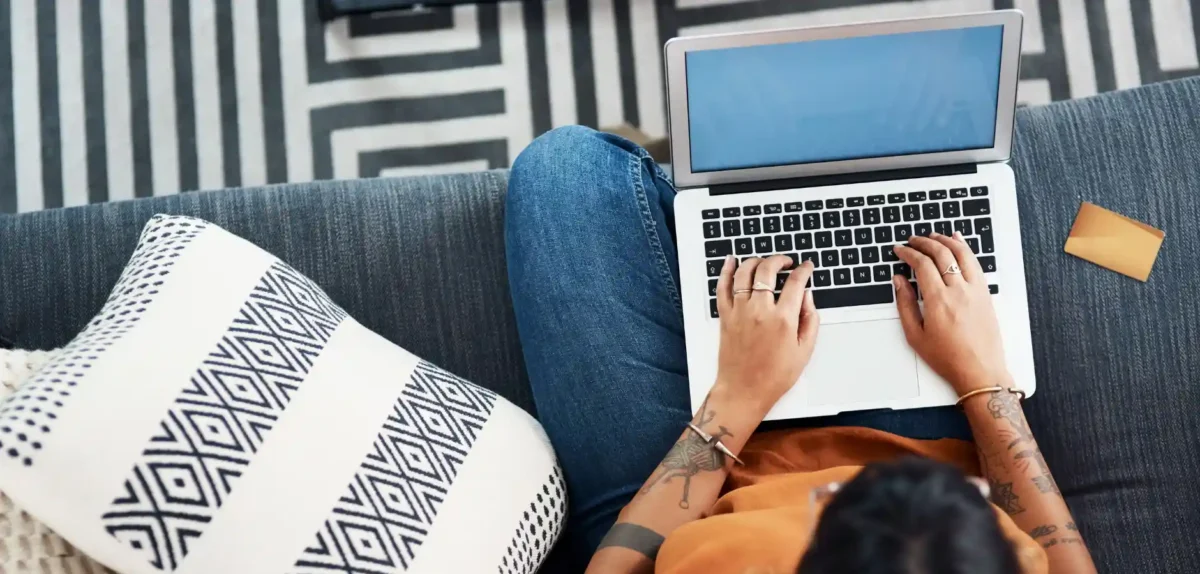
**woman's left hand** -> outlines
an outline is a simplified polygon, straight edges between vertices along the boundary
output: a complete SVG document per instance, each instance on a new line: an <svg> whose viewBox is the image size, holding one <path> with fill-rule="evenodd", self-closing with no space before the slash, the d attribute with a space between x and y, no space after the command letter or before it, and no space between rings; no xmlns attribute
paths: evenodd
<svg viewBox="0 0 1200 574"><path fill-rule="evenodd" d="M773 292L778 272L793 265L789 256L777 255L766 259L750 258L738 265L732 256L727 258L717 283L717 303L721 327L718 375L714 392L720 391L742 403L760 410L763 416L795 384L812 355L819 326L819 317L810 293L806 288L813 271L813 263L806 261L789 275L777 302ZM755 284L767 285L768 289L752 290Z"/></svg>

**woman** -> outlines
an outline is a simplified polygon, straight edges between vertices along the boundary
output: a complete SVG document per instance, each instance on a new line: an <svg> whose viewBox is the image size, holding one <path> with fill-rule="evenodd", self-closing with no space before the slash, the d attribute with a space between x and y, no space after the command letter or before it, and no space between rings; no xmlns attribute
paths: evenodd
<svg viewBox="0 0 1200 574"><path fill-rule="evenodd" d="M785 572L1039 572L1093 572L1089 554L1031 432L1005 368L994 312L981 269L961 237L916 238L895 252L913 269L925 302L923 312L907 280L895 280L898 307L907 338L914 350L964 398L961 406L896 412L863 412L791 423L793 428L751 436L773 404L794 385L811 356L819 331L818 313L804 287L813 270L809 262L792 271L779 298L750 290L756 280L773 285L777 274L792 266L788 256L725 262L717 287L721 327L718 380L694 417L690 409L672 212L673 186L644 150L618 137L576 127L556 129L533 142L515 162L510 181L506 220L507 255L514 307L538 413L565 470L571 502L567 542L574 556L588 559L590 572ZM964 478L963 471L983 475L982 488ZM961 275L941 274L951 263L962 267ZM984 500L984 491L1002 512L994 512Z"/></svg>

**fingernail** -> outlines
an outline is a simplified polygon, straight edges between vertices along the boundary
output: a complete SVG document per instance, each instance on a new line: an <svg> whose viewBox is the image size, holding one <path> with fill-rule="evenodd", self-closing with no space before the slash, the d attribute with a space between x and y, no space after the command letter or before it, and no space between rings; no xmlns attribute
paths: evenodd
<svg viewBox="0 0 1200 574"><path fill-rule="evenodd" d="M896 244L894 247L894 249L904 249L908 248L906 245L902 244Z"/></svg>
<svg viewBox="0 0 1200 574"><path fill-rule="evenodd" d="M957 239L962 240L963 236L962 236L961 232L956 231L954 234L954 238Z"/></svg>
<svg viewBox="0 0 1200 574"><path fill-rule="evenodd" d="M735 259L733 255L727 255L725 259L725 261L724 265L729 266Z"/></svg>
<svg viewBox="0 0 1200 574"><path fill-rule="evenodd" d="M930 232L932 233L928 236L932 238L941 237L941 234L940 234L936 232Z"/></svg>
<svg viewBox="0 0 1200 574"><path fill-rule="evenodd" d="M900 276L893 276L892 281L894 289L897 293L900 289L900 283L901 281Z"/></svg>

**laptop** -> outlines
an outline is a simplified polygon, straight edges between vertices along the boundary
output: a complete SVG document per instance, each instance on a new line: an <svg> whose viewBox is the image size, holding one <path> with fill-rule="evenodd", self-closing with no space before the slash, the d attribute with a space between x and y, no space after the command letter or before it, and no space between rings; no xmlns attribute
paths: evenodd
<svg viewBox="0 0 1200 574"><path fill-rule="evenodd" d="M891 277L912 272L894 255L893 246L915 235L963 233L984 269L1000 324L1008 368L1018 388L1031 396L1036 388L1014 174L1009 164L1019 67L1022 13L1008 11L812 28L678 38L666 43L665 56L674 177L678 192L674 205L692 407L697 409L715 381L720 331L714 290L723 260L730 253L741 259L782 254L815 263L811 289L822 322L814 354L797 385L770 410L767 420L814 417L868 409L905 409L955 404L953 389L920 360L906 343L896 309Z"/></svg>

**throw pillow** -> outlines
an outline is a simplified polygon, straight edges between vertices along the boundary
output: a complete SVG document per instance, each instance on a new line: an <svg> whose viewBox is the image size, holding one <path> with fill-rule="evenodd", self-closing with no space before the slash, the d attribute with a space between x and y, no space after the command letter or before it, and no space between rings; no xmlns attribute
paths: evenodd
<svg viewBox="0 0 1200 574"><path fill-rule="evenodd" d="M561 532L565 516L565 485L547 438L536 420L500 397L417 358L359 325L304 276L260 249L214 225L192 218L157 216L147 224L128 265L101 311L73 341L0 405L0 491L94 559L121 573L199 572L534 572Z"/></svg>

